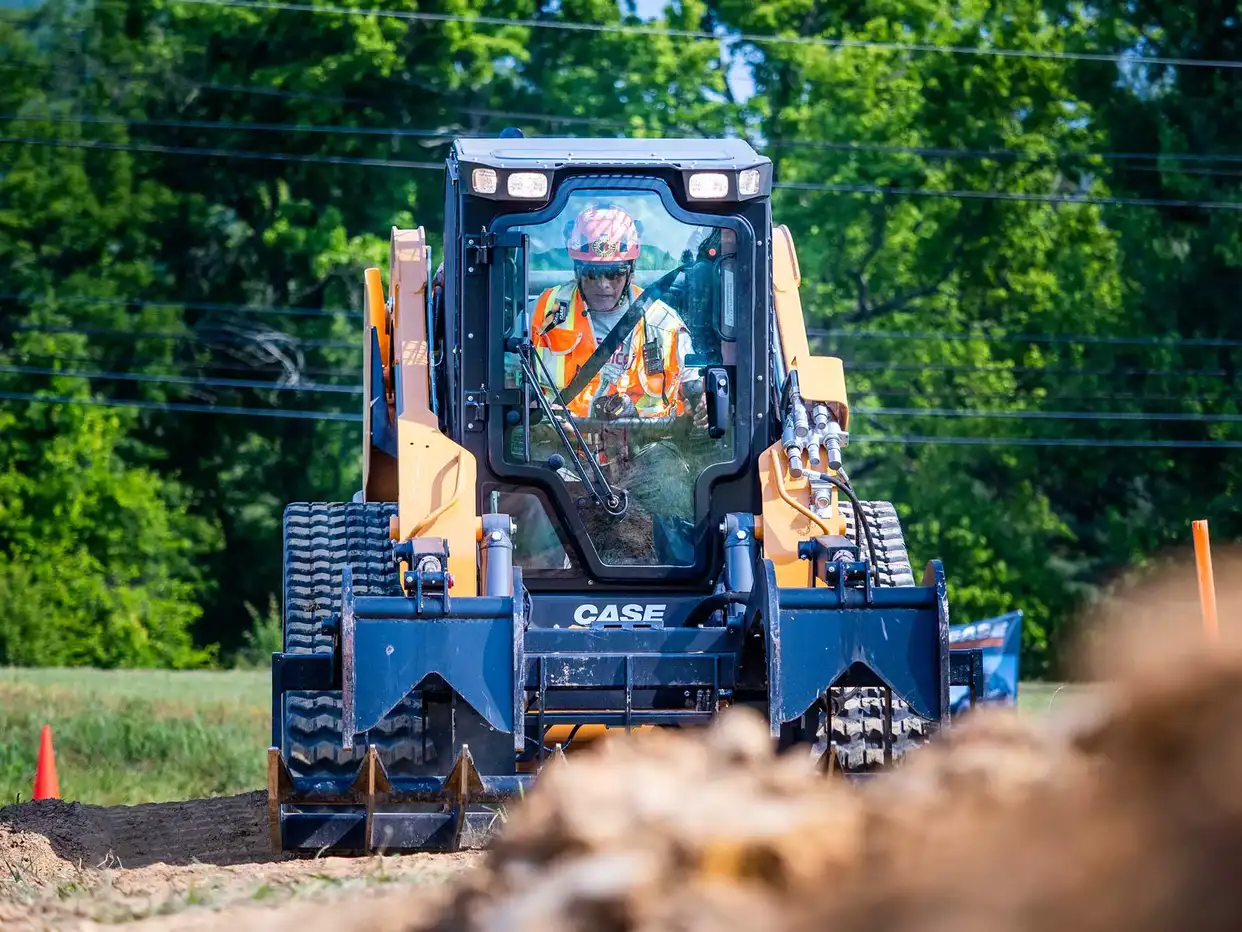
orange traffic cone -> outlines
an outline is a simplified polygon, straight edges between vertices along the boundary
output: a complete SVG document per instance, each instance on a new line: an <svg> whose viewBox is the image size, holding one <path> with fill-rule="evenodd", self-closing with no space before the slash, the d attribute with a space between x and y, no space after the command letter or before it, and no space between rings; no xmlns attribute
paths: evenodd
<svg viewBox="0 0 1242 932"><path fill-rule="evenodd" d="M41 740L34 783L33 799L38 800L52 798L59 798L59 788L50 726L44 724L41 734Z"/></svg>

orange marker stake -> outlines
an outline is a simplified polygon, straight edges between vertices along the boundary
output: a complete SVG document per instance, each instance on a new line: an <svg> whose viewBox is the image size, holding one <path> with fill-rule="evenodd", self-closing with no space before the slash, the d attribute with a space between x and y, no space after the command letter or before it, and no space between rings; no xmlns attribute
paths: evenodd
<svg viewBox="0 0 1242 932"><path fill-rule="evenodd" d="M1209 532L1207 520L1194 520L1192 526L1198 576L1199 591L1205 632L1212 638L1217 638L1219 633L1213 573L1211 560Z"/></svg>

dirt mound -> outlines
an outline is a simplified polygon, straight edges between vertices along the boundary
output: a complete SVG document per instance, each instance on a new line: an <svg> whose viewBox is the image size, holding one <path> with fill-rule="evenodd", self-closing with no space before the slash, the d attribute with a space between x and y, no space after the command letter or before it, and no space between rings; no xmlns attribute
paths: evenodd
<svg viewBox="0 0 1242 932"><path fill-rule="evenodd" d="M865 896L868 888L891 895L898 875L935 868L935 853L952 824L933 816L954 808L995 814L1052 781L1084 768L1085 756L1065 742L1018 724L1010 715L981 715L961 731L953 754L934 748L867 790L817 777L808 758L773 756L765 722L738 709L700 737L662 732L603 742L596 748L550 766L525 804L516 811L479 871L467 877L446 910L432 921L405 927L420 930L716 930L759 927L768 932L797 929L820 914L821 904Z"/></svg>
<svg viewBox="0 0 1242 932"><path fill-rule="evenodd" d="M0 858L8 858L27 835L42 839L54 860L73 867L95 867L105 863L130 869L160 863L179 866L192 863L233 864L272 860L267 824L265 792L257 792L236 796L180 802L104 807L52 799L0 808ZM55 875L60 869L43 858L44 871ZM32 867L29 879L37 879L41 870Z"/></svg>
<svg viewBox="0 0 1242 932"><path fill-rule="evenodd" d="M26 887L52 882L62 882L71 878L75 874L73 865L59 856L45 837L34 832L16 831L0 824L0 897L12 895Z"/></svg>
<svg viewBox="0 0 1242 932"><path fill-rule="evenodd" d="M480 869L466 877L437 916L413 920L385 905L345 926L443 932L614 930L700 932L758 927L767 932L809 932L813 929L968 932L1003 929L1037 932L1233 928L1242 909L1242 889L1231 882L1242 844L1242 650L1231 639L1206 647L1198 637L1197 603L1180 592L1164 597L1166 628L1141 627L1145 643L1113 651L1124 661L1088 716L1046 723L1004 712L977 713L956 727L951 738L910 757L900 771L858 787L812 779L806 760L773 758L762 722L738 710L703 735L655 733L608 741L547 769L533 794L517 809ZM1139 592L1142 605L1157 604L1151 592ZM1174 661L1152 666L1160 652Z"/></svg>

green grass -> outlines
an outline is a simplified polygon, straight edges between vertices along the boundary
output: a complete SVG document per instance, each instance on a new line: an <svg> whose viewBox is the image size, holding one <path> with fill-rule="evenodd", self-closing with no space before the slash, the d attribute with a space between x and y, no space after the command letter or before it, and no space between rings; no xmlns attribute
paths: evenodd
<svg viewBox="0 0 1242 932"><path fill-rule="evenodd" d="M178 672L145 670L37 669L0 668L0 805L30 798L42 724L52 725L61 795L64 799L104 805L177 800L252 791L265 786L265 751L270 741L270 684L268 671ZM1079 687L1059 688L1056 684L1022 683L1018 708L1039 715L1070 699Z"/></svg>
<svg viewBox="0 0 1242 932"><path fill-rule="evenodd" d="M270 683L268 671L178 672L143 670L120 671L0 668L0 804L31 798L41 727L47 723L52 729L61 798L103 805L161 801L230 794L258 789L265 785L265 751L270 741Z"/></svg>
<svg viewBox="0 0 1242 932"><path fill-rule="evenodd" d="M1090 687L1085 685L1036 682L1022 682L1019 689L1018 706L1020 712L1030 712L1039 714L1053 712L1065 703L1084 693Z"/></svg>

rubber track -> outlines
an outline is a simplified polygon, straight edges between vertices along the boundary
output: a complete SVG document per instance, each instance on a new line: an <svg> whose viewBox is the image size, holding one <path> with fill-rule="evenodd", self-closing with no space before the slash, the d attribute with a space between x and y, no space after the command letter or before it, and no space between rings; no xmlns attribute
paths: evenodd
<svg viewBox="0 0 1242 932"><path fill-rule="evenodd" d="M333 639L325 623L341 610L341 568L347 563L352 567L355 596L400 594L398 571L390 556L389 518L397 513L394 503L350 503L290 503L284 514L284 650L292 654L332 653ZM325 778L350 775L357 769L365 746L361 740L352 748L344 748L341 741L341 696L340 692L287 692L284 725L284 749L288 766L296 776ZM391 776L409 772L423 761L423 745L417 699L413 694L371 732L368 740L376 745Z"/></svg>
<svg viewBox="0 0 1242 932"><path fill-rule="evenodd" d="M838 766L846 771L870 771L882 766L884 758L884 692L875 688L839 688L831 690L833 705L833 734ZM861 501L861 507L876 550L879 585L887 587L916 585L899 518L892 503ZM921 718L910 713L906 703L894 696L892 718L894 763L903 754L926 741L925 723ZM839 506L847 522L848 537L861 541L865 553L865 537L858 535L852 502L840 501Z"/></svg>

